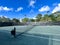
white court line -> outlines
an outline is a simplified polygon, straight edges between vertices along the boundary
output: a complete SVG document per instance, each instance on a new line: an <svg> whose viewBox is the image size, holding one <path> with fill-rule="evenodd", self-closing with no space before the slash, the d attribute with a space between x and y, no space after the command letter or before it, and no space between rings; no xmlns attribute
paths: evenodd
<svg viewBox="0 0 60 45"><path fill-rule="evenodd" d="M58 34L52 33L54 34L50 33L41 33L39 34L46 35L56 36L60 36L60 34ZM33 34L37 34L36 31L35 33L31 33Z"/></svg>
<svg viewBox="0 0 60 45"><path fill-rule="evenodd" d="M37 38L48 39L55 41L60 41L60 39L56 39L44 37L37 36L33 35L23 34L21 35L29 36Z"/></svg>

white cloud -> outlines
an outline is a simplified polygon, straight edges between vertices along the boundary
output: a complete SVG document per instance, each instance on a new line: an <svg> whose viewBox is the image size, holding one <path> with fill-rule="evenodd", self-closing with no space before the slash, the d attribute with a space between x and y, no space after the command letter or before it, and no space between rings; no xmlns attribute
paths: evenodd
<svg viewBox="0 0 60 45"><path fill-rule="evenodd" d="M33 17L33 19L36 19L36 17Z"/></svg>
<svg viewBox="0 0 60 45"><path fill-rule="evenodd" d="M14 9L12 8L11 8L0 6L0 11L12 11Z"/></svg>
<svg viewBox="0 0 60 45"><path fill-rule="evenodd" d="M31 0L29 4L29 6L34 7L35 1L36 0Z"/></svg>
<svg viewBox="0 0 60 45"><path fill-rule="evenodd" d="M22 19L20 19L20 22L22 22Z"/></svg>
<svg viewBox="0 0 60 45"><path fill-rule="evenodd" d="M17 8L16 12L20 12L19 11L23 10L23 7L18 7L20 8Z"/></svg>
<svg viewBox="0 0 60 45"><path fill-rule="evenodd" d="M49 11L50 9L50 7L48 6L43 6L43 7L39 9L39 12Z"/></svg>
<svg viewBox="0 0 60 45"><path fill-rule="evenodd" d="M52 13L59 11L60 11L60 3L53 9Z"/></svg>
<svg viewBox="0 0 60 45"><path fill-rule="evenodd" d="M0 15L0 17L3 17L3 15Z"/></svg>
<svg viewBox="0 0 60 45"><path fill-rule="evenodd" d="M5 16L3 17L7 18L9 17Z"/></svg>
<svg viewBox="0 0 60 45"><path fill-rule="evenodd" d="M6 16L0 15L1 18L6 17L4 18L9 18Z"/></svg>

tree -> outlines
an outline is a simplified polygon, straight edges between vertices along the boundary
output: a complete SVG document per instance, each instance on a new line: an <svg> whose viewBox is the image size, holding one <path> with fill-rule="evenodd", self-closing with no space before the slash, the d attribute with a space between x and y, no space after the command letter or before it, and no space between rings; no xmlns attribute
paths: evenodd
<svg viewBox="0 0 60 45"><path fill-rule="evenodd" d="M55 14L50 14L49 17L50 17L52 21L56 21L56 16L53 15Z"/></svg>
<svg viewBox="0 0 60 45"><path fill-rule="evenodd" d="M60 21L60 14L58 17L57 15L56 21Z"/></svg>
<svg viewBox="0 0 60 45"><path fill-rule="evenodd" d="M31 22L35 22L35 20L34 19L30 19Z"/></svg>
<svg viewBox="0 0 60 45"><path fill-rule="evenodd" d="M45 21L50 21L48 19L49 17L47 13L46 15L45 13L44 18Z"/></svg>
<svg viewBox="0 0 60 45"><path fill-rule="evenodd" d="M22 22L25 23L29 21L29 18L26 18L22 19Z"/></svg>
<svg viewBox="0 0 60 45"><path fill-rule="evenodd" d="M0 22L2 22L2 18L0 16Z"/></svg>
<svg viewBox="0 0 60 45"><path fill-rule="evenodd" d="M12 21L16 23L20 23L20 20L19 20L15 18L13 18Z"/></svg>
<svg viewBox="0 0 60 45"><path fill-rule="evenodd" d="M39 14L36 16L37 20L35 21L40 21L42 17L42 14Z"/></svg>
<svg viewBox="0 0 60 45"><path fill-rule="evenodd" d="M2 22L10 22L11 20L10 19L3 16L0 18L1 23ZM2 21L1 22L1 20L2 20Z"/></svg>
<svg viewBox="0 0 60 45"><path fill-rule="evenodd" d="M60 12L59 11L54 13L56 18L56 21L60 21Z"/></svg>

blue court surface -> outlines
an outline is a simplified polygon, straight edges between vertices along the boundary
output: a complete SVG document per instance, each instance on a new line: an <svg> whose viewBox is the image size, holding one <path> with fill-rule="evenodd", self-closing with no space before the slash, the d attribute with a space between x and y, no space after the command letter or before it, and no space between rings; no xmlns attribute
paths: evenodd
<svg viewBox="0 0 60 45"><path fill-rule="evenodd" d="M27 25L29 26L11 26L4 27L0 27L0 45L60 45L60 26L31 26ZM10 31L15 27L16 27L16 38L13 37L10 33Z"/></svg>

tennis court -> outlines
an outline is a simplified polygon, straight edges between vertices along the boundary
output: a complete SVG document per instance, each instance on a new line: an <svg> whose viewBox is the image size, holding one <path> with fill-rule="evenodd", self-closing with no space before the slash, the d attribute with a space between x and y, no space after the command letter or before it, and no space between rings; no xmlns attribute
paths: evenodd
<svg viewBox="0 0 60 45"><path fill-rule="evenodd" d="M29 25L31 26L27 25L29 26L13 26L4 27L0 27L0 44L3 45L60 45L60 26L33 26ZM17 38L13 38L10 33L10 31L15 27L16 27L16 34Z"/></svg>

